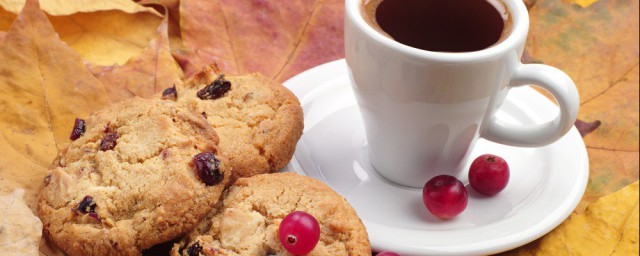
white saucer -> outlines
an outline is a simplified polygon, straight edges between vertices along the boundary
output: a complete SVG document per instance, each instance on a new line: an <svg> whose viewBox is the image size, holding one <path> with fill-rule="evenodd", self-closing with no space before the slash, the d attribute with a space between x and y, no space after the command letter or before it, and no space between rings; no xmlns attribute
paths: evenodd
<svg viewBox="0 0 640 256"><path fill-rule="evenodd" d="M538 148L520 148L501 145L481 139L476 145L470 159L485 153L500 155L510 164L511 178L507 188L494 197L482 197L467 185L469 196L468 207L462 214L451 220L440 220L432 216L422 204L422 190L400 186L386 180L377 173L367 160L366 141L362 120L352 91L345 61L339 60L310 69L286 81L285 85L298 96L304 109L305 129L292 160L284 170L300 173L323 181L347 199L355 209L365 225L374 251L394 251L404 256L417 255L465 255L498 253L523 245L544 235L561 223L575 208L583 195L588 179L589 172L587 151L581 137L575 127L564 137L552 145ZM498 114L500 118L522 124L535 123L551 120L558 110L554 104L538 92L528 87L512 89Z"/></svg>

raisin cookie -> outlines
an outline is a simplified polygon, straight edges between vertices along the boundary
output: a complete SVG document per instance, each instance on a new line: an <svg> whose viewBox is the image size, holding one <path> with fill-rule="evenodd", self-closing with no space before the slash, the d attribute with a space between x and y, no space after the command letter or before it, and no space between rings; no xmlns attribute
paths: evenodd
<svg viewBox="0 0 640 256"><path fill-rule="evenodd" d="M142 250L180 236L194 228L214 207L231 180L231 170L218 150L216 133L203 117L171 101L151 100L136 98L115 104L88 117L86 122L77 118L68 147L61 150L51 167L51 171L39 193L38 214L44 225L44 233L59 247L70 255L140 255Z"/></svg>
<svg viewBox="0 0 640 256"><path fill-rule="evenodd" d="M315 217L320 225L320 241L308 255L371 255L370 246L365 228L355 211L344 198L320 181L304 176L292 173L260 174L249 178L240 178L225 194L221 205L180 242L175 244L171 252L171 256L253 255L257 256L276 255L290 255L281 244L278 237L279 224L285 216L294 211L304 211Z"/></svg>
<svg viewBox="0 0 640 256"><path fill-rule="evenodd" d="M237 175L241 177L248 177L258 174L276 172L285 166L290 160L295 150L296 144L302 133L303 127L303 118L302 109L296 96L282 85L259 74L226 77L217 74L215 66L208 66L185 82L184 88L170 88L165 91L163 98L168 99L175 99L197 113L201 113L216 130L220 138L219 146L229 159L229 164Z"/></svg>

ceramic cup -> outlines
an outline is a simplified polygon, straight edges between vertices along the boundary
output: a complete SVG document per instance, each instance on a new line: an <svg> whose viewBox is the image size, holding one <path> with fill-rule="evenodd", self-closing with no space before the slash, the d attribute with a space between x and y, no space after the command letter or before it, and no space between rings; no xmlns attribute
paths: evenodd
<svg viewBox="0 0 640 256"><path fill-rule="evenodd" d="M353 89L361 112L366 132L371 163L382 176L403 186L422 187L430 178L444 173L463 179L465 163L475 143L480 137L502 144L525 147L537 147L552 143L562 137L573 126L579 109L579 98L576 87L570 77L560 70L550 66L537 64L522 64L520 60L528 33L529 19L527 10L522 0L501 0L511 15L511 32L504 40L488 48L474 52L452 53L427 51L404 45L378 32L364 20L363 0L346 0L345 27L345 52ZM529 126L514 124L495 116L510 88L533 84L545 89L554 97L560 109L556 118L547 122Z"/></svg>

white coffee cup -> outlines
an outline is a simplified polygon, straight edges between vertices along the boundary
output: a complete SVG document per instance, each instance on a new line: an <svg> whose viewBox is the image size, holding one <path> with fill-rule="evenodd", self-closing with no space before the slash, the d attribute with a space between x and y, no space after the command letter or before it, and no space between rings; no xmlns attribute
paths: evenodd
<svg viewBox="0 0 640 256"><path fill-rule="evenodd" d="M345 53L353 88L363 119L368 141L371 163L382 176L398 184L413 187L421 187L431 178L437 175L446 174L462 178L466 161L472 148L480 137L502 144L527 147L537 147L552 143L567 133L574 123L579 109L579 96L573 81L563 72L553 67L539 64L521 64L521 59L529 27L529 18L527 10L522 0L501 0L511 15L511 31L507 37L491 47L478 51L458 53L434 52L414 48L395 41L372 28L365 20L363 0L346 0L345 33ZM536 85L548 91L556 100L560 108L559 115L553 120L532 126L513 125L498 119L495 115L510 88L524 85Z"/></svg>

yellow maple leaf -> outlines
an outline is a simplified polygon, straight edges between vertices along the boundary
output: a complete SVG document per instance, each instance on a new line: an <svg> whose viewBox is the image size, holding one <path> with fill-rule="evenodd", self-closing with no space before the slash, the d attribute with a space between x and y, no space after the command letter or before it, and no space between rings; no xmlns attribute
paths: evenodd
<svg viewBox="0 0 640 256"><path fill-rule="evenodd" d="M85 0L76 0L72 1L64 0L41 0L40 4L43 11L51 15L68 15L83 12L87 13L91 12L113 10L119 10L128 13L148 12L158 14L154 9L139 5L130 0L111 0L107 1ZM0 3L0 7L8 11L16 14L20 12L25 4L25 0L2 0Z"/></svg>
<svg viewBox="0 0 640 256"><path fill-rule="evenodd" d="M584 214L574 213L558 227L538 241L503 255L638 255L638 201L639 197L638 180L636 182L612 194L603 197L588 206Z"/></svg>
<svg viewBox="0 0 640 256"><path fill-rule="evenodd" d="M26 189L27 200L33 208L35 204L35 193L46 173L50 163L57 153L58 146L67 142L75 117L82 117L106 105L110 102L105 89L100 82L88 71L79 55L60 40L44 14L39 8L37 1L30 1L8 31L0 47L0 96L0 144L3 148L0 158L0 175L3 181L4 189L14 189L17 185Z"/></svg>
<svg viewBox="0 0 640 256"><path fill-rule="evenodd" d="M131 58L140 54L155 35L154 31L160 24L162 17L155 9L142 6L130 0L96 1L87 0L75 1L41 0L42 8L47 12L56 32L59 34L60 38L80 54L85 60L96 65L106 65L123 64ZM0 6L4 10L0 10L0 31L5 30L9 27L24 4L24 1L16 1L0 0Z"/></svg>

